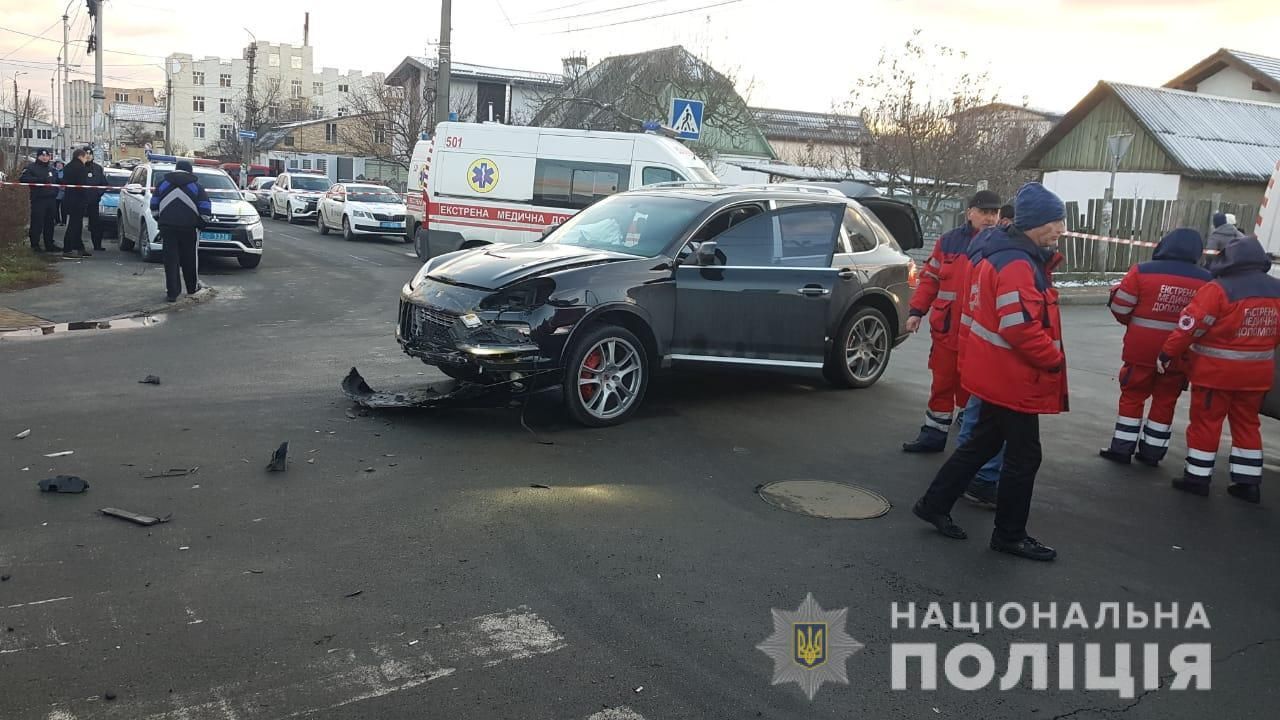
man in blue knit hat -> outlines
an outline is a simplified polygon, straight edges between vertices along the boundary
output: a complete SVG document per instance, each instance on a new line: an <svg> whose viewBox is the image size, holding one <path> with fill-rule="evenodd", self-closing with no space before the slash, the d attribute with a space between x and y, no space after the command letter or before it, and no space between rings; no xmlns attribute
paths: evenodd
<svg viewBox="0 0 1280 720"><path fill-rule="evenodd" d="M1029 536L1026 529L1035 479L1042 458L1039 434L1039 415L1067 411L1066 367L1057 292L1052 286L1051 272L1062 259L1054 249L1065 228L1064 201L1038 183L1028 183L1016 194L1014 223L1010 228L990 230L982 261L976 266L967 310L972 317L961 378L964 389L983 401L973 434L948 459L912 512L951 539L966 539L968 534L951 519L950 511L981 467L1006 448L998 485L995 527L990 542L991 549L1029 559L1045 561L1056 559L1056 551Z"/></svg>

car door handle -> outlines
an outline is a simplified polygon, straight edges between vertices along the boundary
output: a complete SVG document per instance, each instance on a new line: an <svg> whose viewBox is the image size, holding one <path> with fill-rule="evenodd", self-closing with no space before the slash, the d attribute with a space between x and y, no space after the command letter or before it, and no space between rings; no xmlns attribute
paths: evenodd
<svg viewBox="0 0 1280 720"><path fill-rule="evenodd" d="M824 296L828 295L832 292L828 289L820 287L807 286L798 289L797 292L802 295L807 296Z"/></svg>
<svg viewBox="0 0 1280 720"><path fill-rule="evenodd" d="M845 268L838 271L837 277L843 280L850 280L855 278L856 274L854 270L849 268Z"/></svg>

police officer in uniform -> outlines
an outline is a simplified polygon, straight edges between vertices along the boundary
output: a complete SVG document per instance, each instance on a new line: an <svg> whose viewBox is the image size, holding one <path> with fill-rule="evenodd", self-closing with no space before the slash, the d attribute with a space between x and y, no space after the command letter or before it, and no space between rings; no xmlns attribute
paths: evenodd
<svg viewBox="0 0 1280 720"><path fill-rule="evenodd" d="M86 191L86 202L85 211L90 235L94 251L104 251L104 229L102 219L99 212L100 201L108 185L103 166L96 163L92 148L86 148L85 165L86 185L103 188L103 190L92 189Z"/></svg>
<svg viewBox="0 0 1280 720"><path fill-rule="evenodd" d="M57 222L57 201L58 189L54 187L31 187L30 192L30 221L29 238L31 249L36 252L42 252L40 241L43 236L43 252L54 252L60 249L54 243L54 235ZM28 164L19 177L19 183L40 184L54 184L58 182L50 162L52 153L46 147L37 151L35 162Z"/></svg>

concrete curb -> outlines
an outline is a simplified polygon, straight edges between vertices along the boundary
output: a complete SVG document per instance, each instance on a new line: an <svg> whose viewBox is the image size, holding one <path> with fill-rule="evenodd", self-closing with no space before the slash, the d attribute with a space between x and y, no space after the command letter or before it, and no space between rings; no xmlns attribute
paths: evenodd
<svg viewBox="0 0 1280 720"><path fill-rule="evenodd" d="M112 323L150 318L202 304L217 296L216 288L205 286L192 295L186 295L173 303L161 302L131 311L93 320L58 323L46 321L19 328L8 328L0 330L0 340L8 338L16 339L42 337L74 330L112 329ZM128 325L130 327L145 326L153 323L142 322Z"/></svg>
<svg viewBox="0 0 1280 720"><path fill-rule="evenodd" d="M1106 305L1109 299L1109 289L1101 292L1078 292L1074 293L1060 290L1059 297L1059 304L1065 306L1102 306Z"/></svg>

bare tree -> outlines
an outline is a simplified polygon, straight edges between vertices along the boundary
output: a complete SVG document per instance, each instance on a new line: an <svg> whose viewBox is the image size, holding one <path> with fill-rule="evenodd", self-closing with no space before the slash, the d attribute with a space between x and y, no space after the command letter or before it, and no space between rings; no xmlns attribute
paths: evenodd
<svg viewBox="0 0 1280 720"><path fill-rule="evenodd" d="M117 140L125 144L135 147L143 147L147 144L156 142L156 137L155 132L141 123L135 122L125 124L118 128L116 134Z"/></svg>
<svg viewBox="0 0 1280 720"><path fill-rule="evenodd" d="M226 161L237 162L242 159L245 141L239 139L238 132L244 129L255 132L258 138L284 122L289 122L294 112L293 100L284 101L281 80L277 78L267 78L260 81L255 88L254 102L249 104L247 94L238 95L229 108L233 121L233 130L230 137L219 137L205 147L205 151L209 156Z"/></svg>
<svg viewBox="0 0 1280 720"><path fill-rule="evenodd" d="M342 139L354 154L394 164L408 171L414 145L423 133L434 127L435 82L433 74L423 73L416 92L412 86L402 86L366 84L353 90L348 96L347 104L356 119L343 132ZM466 122L474 119L476 108L475 93L469 91L460 95L450 95L450 110L457 115L459 121Z"/></svg>
<svg viewBox="0 0 1280 720"><path fill-rule="evenodd" d="M846 106L862 116L871 137L862 151L861 168L881 173L881 183L890 192L909 194L922 213L936 214L947 200L963 196L981 183L1007 197L1027 176L1014 168L1034 140L992 120L991 114L983 110L998 98L988 73L966 70L967 55L947 47L923 44L918 29L901 49L882 52L878 71L858 81ZM929 83L954 75L938 89ZM858 166L846 158L847 170Z"/></svg>
<svg viewBox="0 0 1280 720"><path fill-rule="evenodd" d="M20 94L12 97L6 105L3 96L0 96L0 114L13 121L13 137L11 146L7 139L0 140L6 152L12 150L12 156L6 164L12 172L19 172L25 163L26 153L22 150L41 144L36 142L38 131L33 126L35 122L47 122L49 117L48 107L42 98L31 98L29 90L24 97Z"/></svg>

